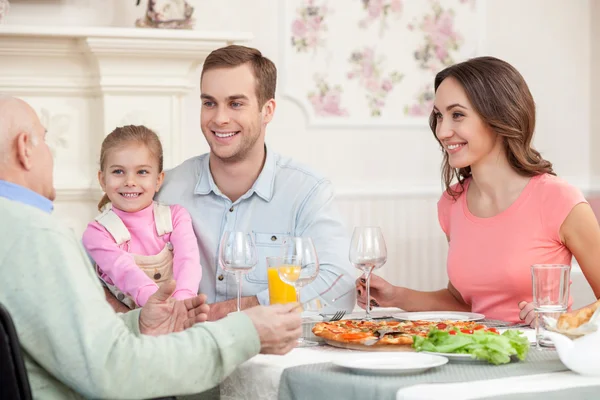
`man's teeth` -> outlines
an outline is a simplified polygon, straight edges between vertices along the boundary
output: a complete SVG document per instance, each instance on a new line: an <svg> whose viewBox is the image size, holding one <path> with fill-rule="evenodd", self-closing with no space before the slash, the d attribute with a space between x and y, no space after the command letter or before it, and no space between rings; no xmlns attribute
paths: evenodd
<svg viewBox="0 0 600 400"><path fill-rule="evenodd" d="M121 193L121 195L127 198L132 198L139 197L140 193Z"/></svg>
<svg viewBox="0 0 600 400"><path fill-rule="evenodd" d="M216 136L220 138L225 138L233 136L238 132L215 132Z"/></svg>
<svg viewBox="0 0 600 400"><path fill-rule="evenodd" d="M460 147L464 145L465 144L451 144L453 145L449 145L446 147L450 150L452 150Z"/></svg>

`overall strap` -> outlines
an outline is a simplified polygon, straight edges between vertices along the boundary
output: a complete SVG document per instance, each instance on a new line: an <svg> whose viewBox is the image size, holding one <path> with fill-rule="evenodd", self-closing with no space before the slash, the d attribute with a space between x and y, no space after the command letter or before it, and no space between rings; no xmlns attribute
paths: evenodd
<svg viewBox="0 0 600 400"><path fill-rule="evenodd" d="M171 210L170 206L156 202L153 203L154 211L154 217L156 229L158 236L161 236L172 232L173 228Z"/></svg>
<svg viewBox="0 0 600 400"><path fill-rule="evenodd" d="M103 209L102 213L94 219L107 230L111 235L115 241L118 246L130 240L131 236L128 230L123 222L119 217L112 209L112 206L109 202Z"/></svg>

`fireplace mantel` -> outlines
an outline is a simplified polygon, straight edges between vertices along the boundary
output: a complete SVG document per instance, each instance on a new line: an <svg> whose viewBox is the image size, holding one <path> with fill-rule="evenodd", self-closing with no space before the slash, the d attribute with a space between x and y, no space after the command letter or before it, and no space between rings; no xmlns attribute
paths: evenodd
<svg viewBox="0 0 600 400"><path fill-rule="evenodd" d="M198 68L212 50L229 44L249 41L253 35L243 32L207 32L192 30L169 30L134 28L88 27L60 27L0 25L0 92L20 97L32 104L48 130L49 141L55 155L55 183L59 200L68 201L90 200L98 197L96 175L100 144L105 135L118 126L129 124L143 124L155 130L160 136L163 143L166 169L181 162L186 96L197 86Z"/></svg>

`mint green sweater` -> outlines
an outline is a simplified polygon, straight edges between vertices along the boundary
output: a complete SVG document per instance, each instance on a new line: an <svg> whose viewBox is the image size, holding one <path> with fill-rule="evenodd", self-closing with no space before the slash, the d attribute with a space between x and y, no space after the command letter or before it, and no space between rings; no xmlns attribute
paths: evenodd
<svg viewBox="0 0 600 400"><path fill-rule="evenodd" d="M103 291L86 254L73 232L53 217L36 208L0 197L0 301L9 310L15 323L34 397L44 399L105 398L149 398L170 395L199 393L217 385L240 364L258 353L260 344L257 333L250 319L243 313L215 322L198 324L183 332L155 337L140 335L138 321L140 309L124 314L116 314L105 300Z"/></svg>

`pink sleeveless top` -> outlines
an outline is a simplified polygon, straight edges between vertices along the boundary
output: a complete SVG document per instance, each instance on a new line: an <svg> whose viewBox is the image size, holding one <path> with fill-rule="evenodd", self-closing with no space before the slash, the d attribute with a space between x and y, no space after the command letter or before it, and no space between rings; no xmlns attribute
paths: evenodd
<svg viewBox="0 0 600 400"><path fill-rule="evenodd" d="M543 174L532 178L517 199L510 207L494 217L480 218L471 214L467 206L466 194L471 178L465 180L465 192L454 201L447 193L443 194L438 203L438 216L441 227L450 239L447 266L450 281L473 311L484 314L487 318L515 322L519 321L518 302L523 301L532 302L532 286L530 266L534 264L571 264L572 254L560 240L559 231L562 224L575 205L587 202L579 190L561 179L550 174Z"/></svg>

